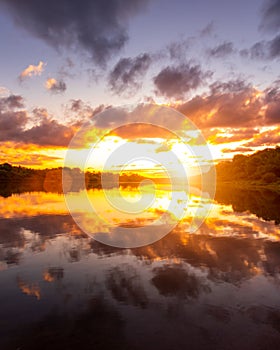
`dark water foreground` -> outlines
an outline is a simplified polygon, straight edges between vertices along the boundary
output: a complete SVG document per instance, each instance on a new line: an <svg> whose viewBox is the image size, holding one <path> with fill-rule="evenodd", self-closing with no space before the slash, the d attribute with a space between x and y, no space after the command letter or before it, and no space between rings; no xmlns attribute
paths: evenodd
<svg viewBox="0 0 280 350"><path fill-rule="evenodd" d="M279 195L268 192L233 192L217 191L217 200L209 217L195 234L186 233L184 221L163 239L149 246L133 249L119 249L101 244L82 233L67 212L62 195L35 191L0 199L0 349L7 349L212 349L280 349L280 256Z"/></svg>

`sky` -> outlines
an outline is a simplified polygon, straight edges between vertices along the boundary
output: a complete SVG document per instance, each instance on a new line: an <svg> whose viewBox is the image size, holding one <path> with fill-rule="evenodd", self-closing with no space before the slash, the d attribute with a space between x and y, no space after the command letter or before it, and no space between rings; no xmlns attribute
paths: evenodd
<svg viewBox="0 0 280 350"><path fill-rule="evenodd" d="M37 168L62 166L69 143L82 125L107 108L131 104L148 103L170 106L190 120L203 134L215 160L231 158L237 153L248 154L267 147L274 147L280 143L280 0L198 0L194 1L186 0L71 0L0 0L0 33L1 53L0 76L0 162ZM139 142L135 129L131 128L130 132L108 137L102 144L103 149L112 149L112 144L121 145L128 140L136 147ZM163 136L158 138L158 144L164 144L167 152L179 146L175 143L168 143ZM150 148L158 149L150 142L146 142Z"/></svg>

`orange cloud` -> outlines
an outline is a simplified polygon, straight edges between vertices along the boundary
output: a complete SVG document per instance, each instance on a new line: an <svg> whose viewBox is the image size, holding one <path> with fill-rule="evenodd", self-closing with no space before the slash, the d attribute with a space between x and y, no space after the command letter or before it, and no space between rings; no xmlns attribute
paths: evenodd
<svg viewBox="0 0 280 350"><path fill-rule="evenodd" d="M37 283L36 285L35 283L29 284L21 279L19 278L18 277L17 281L19 289L23 292L21 293L31 296L35 296L39 301L41 297L41 293L40 288Z"/></svg>
<svg viewBox="0 0 280 350"><path fill-rule="evenodd" d="M177 138L173 133L161 127L150 124L140 123L136 123L134 124L126 125L118 128L114 130L109 134L112 136L118 136L124 139L135 140L133 139L142 138L155 138L172 139Z"/></svg>
<svg viewBox="0 0 280 350"><path fill-rule="evenodd" d="M19 165L36 168L40 168L47 167L49 168L61 166L63 165L63 159L66 149L61 148L51 147L40 146L32 144L22 144L14 142L8 141L10 142L0 142L0 163L10 162L13 165Z"/></svg>
<svg viewBox="0 0 280 350"><path fill-rule="evenodd" d="M208 138L208 141L213 144L217 144L230 143L242 141L248 141L254 137L254 136L259 134L260 130L255 128L228 128L224 129L216 129L212 130L212 131Z"/></svg>
<svg viewBox="0 0 280 350"><path fill-rule="evenodd" d="M247 143L245 145L249 147L270 146L279 145L280 143L280 127L257 134L254 138L254 139Z"/></svg>
<svg viewBox="0 0 280 350"><path fill-rule="evenodd" d="M65 82L62 80L58 80L54 78L48 78L45 84L46 89L54 93L61 93L65 91L67 87L66 86Z"/></svg>
<svg viewBox="0 0 280 350"><path fill-rule="evenodd" d="M203 129L220 127L224 128L229 127L233 128L244 127L253 127L265 124L265 117L262 110L264 103L262 96L259 96L256 89L250 86L245 87L241 85L239 88L230 86L223 86L221 83L221 86L213 86L209 95L201 96L197 96L190 100L177 106L177 109L191 119L199 127Z"/></svg>
<svg viewBox="0 0 280 350"><path fill-rule="evenodd" d="M22 81L28 77L36 76L40 76L44 70L44 69L46 65L47 64L42 61L41 61L37 64L39 65L30 65L20 73L19 78L20 81Z"/></svg>

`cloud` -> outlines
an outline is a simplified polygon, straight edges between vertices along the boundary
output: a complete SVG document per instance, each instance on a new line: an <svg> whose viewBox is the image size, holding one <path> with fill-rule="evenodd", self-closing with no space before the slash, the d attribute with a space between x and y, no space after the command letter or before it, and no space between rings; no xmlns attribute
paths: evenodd
<svg viewBox="0 0 280 350"><path fill-rule="evenodd" d="M177 66L168 66L161 70L159 74L155 76L153 80L156 87L156 91L157 95L162 95L168 98L172 98L179 99L183 98L189 91L197 88L204 83L206 79L210 77L213 74L210 72L203 72L199 65L181 64Z"/></svg>
<svg viewBox="0 0 280 350"><path fill-rule="evenodd" d="M279 35L275 37L275 38L268 42L269 56L269 58L274 59L274 58L278 58L280 55L280 33Z"/></svg>
<svg viewBox="0 0 280 350"><path fill-rule="evenodd" d="M265 59L266 55L265 48L265 42L263 41L255 43L250 49L244 49L240 51L240 55L243 57L249 57L253 59Z"/></svg>
<svg viewBox="0 0 280 350"><path fill-rule="evenodd" d="M23 132L25 126L28 120L27 112L20 109L24 106L22 97L17 95L12 95L0 98L0 141L10 140L14 140L19 134Z"/></svg>
<svg viewBox="0 0 280 350"><path fill-rule="evenodd" d="M67 88L66 83L62 80L57 80L54 78L48 78L45 84L46 89L53 93L58 94L56 93L61 93L65 92Z"/></svg>
<svg viewBox="0 0 280 350"><path fill-rule="evenodd" d="M249 152L253 152L253 149L248 147L238 147L234 149L226 149L228 148L222 149L223 154L224 153L240 153Z"/></svg>
<svg viewBox="0 0 280 350"><path fill-rule="evenodd" d="M277 87L273 87L266 89L265 94L265 99L266 107L265 118L266 122L268 125L280 123L280 89Z"/></svg>
<svg viewBox="0 0 280 350"><path fill-rule="evenodd" d="M65 117L73 123L77 125L80 125L94 116L95 116L101 112L111 107L112 106L108 106L101 104L94 108L89 104L80 99L73 99L68 102L70 103L66 105L64 112Z"/></svg>
<svg viewBox="0 0 280 350"><path fill-rule="evenodd" d="M9 101L8 98L0 99L0 141L16 140L19 135L24 132L24 128L28 120L27 112L23 110L16 110L17 106L21 106L17 102L13 101L14 96L16 99L18 96L11 95Z"/></svg>
<svg viewBox="0 0 280 350"><path fill-rule="evenodd" d="M62 159L57 157L40 154L40 150L45 148L39 146L18 144L13 142L0 142L1 149L0 156L0 163L7 162L7 158L10 164L16 165L38 167L43 167L41 166L48 167L59 166L63 163Z"/></svg>
<svg viewBox="0 0 280 350"><path fill-rule="evenodd" d="M74 78L75 76L74 72L73 74L73 68L76 66L70 58L66 58L63 64L59 69L58 74L61 79L68 78Z"/></svg>
<svg viewBox="0 0 280 350"><path fill-rule="evenodd" d="M85 104L81 99L77 99L73 100L70 100L71 104L69 108L72 112L78 112L84 109L86 105Z"/></svg>
<svg viewBox="0 0 280 350"><path fill-rule="evenodd" d="M241 50L240 54L242 55L240 56L248 56L253 59L266 60L271 60L280 57L280 34L279 34L271 40L265 41L261 41L256 43L249 49Z"/></svg>
<svg viewBox="0 0 280 350"><path fill-rule="evenodd" d="M234 51L234 47L232 42L225 42L211 49L208 49L207 52L209 56L217 58L223 58L233 53Z"/></svg>
<svg viewBox="0 0 280 350"><path fill-rule="evenodd" d="M3 96L10 95L10 90L3 86L0 86L0 96Z"/></svg>
<svg viewBox="0 0 280 350"><path fill-rule="evenodd" d="M155 151L156 153L167 152L171 151L172 147L172 145L167 143L162 143Z"/></svg>
<svg viewBox="0 0 280 350"><path fill-rule="evenodd" d="M147 138L141 138L137 139L139 138L133 139L134 138L130 139L127 139L128 142L134 142L138 144L143 144L156 145L159 143L154 140Z"/></svg>
<svg viewBox="0 0 280 350"><path fill-rule="evenodd" d="M117 128L123 132L127 131L127 138L132 137L129 130L133 123L135 127L135 137L144 137L145 134L150 135L147 137L160 137L158 133L158 128L162 129L162 133L170 134L169 130L177 131L182 129L183 124L185 120L182 116L181 118L175 113L170 113L170 109L163 106L144 104L138 104L132 109L126 106L115 108L109 108L104 110L104 113L97 115L93 118L94 128L101 129L116 130ZM152 124L156 122L156 127ZM156 136L149 136L154 135Z"/></svg>
<svg viewBox="0 0 280 350"><path fill-rule="evenodd" d="M222 83L218 82L211 85L209 95L196 96L190 100L177 106L177 109L191 119L199 127L203 129L219 127L245 127L263 125L264 121L264 117L261 110L263 106L263 101L257 90L253 87L239 80Z"/></svg>
<svg viewBox="0 0 280 350"><path fill-rule="evenodd" d="M213 21L212 21L206 25L200 32L201 37L208 36L212 34L213 34L215 26Z"/></svg>
<svg viewBox="0 0 280 350"><path fill-rule="evenodd" d="M60 124L55 120L46 119L42 121L39 125L33 127L23 132L17 137L19 142L30 143L39 145L44 146L58 146L63 147L67 146L74 135L74 128Z"/></svg>
<svg viewBox="0 0 280 350"><path fill-rule="evenodd" d="M149 68L151 61L151 56L145 53L138 56L134 58L124 58L120 59L113 69L109 75L109 85L111 90L116 94L120 95L125 92L129 96L135 93L141 86L143 76Z"/></svg>
<svg viewBox="0 0 280 350"><path fill-rule="evenodd" d="M143 137L148 139L157 138L171 139L175 136L166 130L181 130L184 118L173 117L166 108L152 105L140 105L133 110L122 108L114 109L101 105L94 109L88 104L79 99L73 100L65 107L65 115L67 122L61 123L53 118L46 109L37 108L30 113L25 109L23 97L16 95L0 96L0 142L13 142L23 144L31 144L61 147L67 146L72 137L85 120L91 121L93 128L103 130L114 130L111 134L130 140L135 140ZM211 84L208 92L175 105L175 109L188 117L207 135L209 141L214 144L243 141L252 142L256 140L255 144L268 145L279 142L279 132L270 132L265 136L263 127L280 126L280 97L279 80L261 92L244 80L240 79L223 82L215 82ZM252 144L243 144L244 147L253 147ZM158 126L148 125L156 122ZM119 127L129 123L135 124ZM100 115L101 110L105 112Z"/></svg>
<svg viewBox="0 0 280 350"><path fill-rule="evenodd" d="M280 29L280 1L278 0L266 0L264 7L263 5L262 14L262 21L261 19L260 29L267 31L270 31L275 32L275 31Z"/></svg>
<svg viewBox="0 0 280 350"><path fill-rule="evenodd" d="M157 138L168 139L175 138L174 134L167 130L161 127L156 126L156 125L141 123L134 123L136 124L126 125L116 129L111 132L111 135L119 136L120 137L132 141L136 139L138 144L140 144L139 138L143 138L147 139L152 138ZM145 139L144 143L151 143L150 141L146 140Z"/></svg>
<svg viewBox="0 0 280 350"><path fill-rule="evenodd" d="M130 18L138 13L144 8L149 0L113 0L105 2L102 0L70 0L62 0L58 1L54 0L31 0L27 1L17 0L0 0L15 19L16 23L27 30L33 35L43 40L48 44L56 49L64 48L79 51L87 52L96 63L103 64L121 49L128 40L128 36L126 28Z"/></svg>
<svg viewBox="0 0 280 350"><path fill-rule="evenodd" d="M272 130L269 130L256 135L253 140L245 144L245 146L250 147L269 146L273 146L277 144L280 144L280 129L279 127Z"/></svg>
<svg viewBox="0 0 280 350"><path fill-rule="evenodd" d="M250 84L249 84L245 81L241 79L238 79L234 80L230 80L226 82L217 81L211 84L210 87L210 93L214 95L226 93L239 93L245 90L250 89Z"/></svg>
<svg viewBox="0 0 280 350"><path fill-rule="evenodd" d="M0 142L6 142L11 141L24 144L35 144L45 146L67 146L74 134L76 129L76 125L63 125L51 118L51 117L45 109L34 109L33 113L30 116L24 108L23 100L21 96L11 95L4 98L0 98ZM34 121L38 121L38 124L28 128L29 123Z"/></svg>
<svg viewBox="0 0 280 350"><path fill-rule="evenodd" d="M248 128L244 127L246 128L226 128L228 129L222 131L218 129L212 130L212 131L214 135L210 137L210 142L216 144L228 143L248 140L252 139L254 137L260 133L259 129L255 128Z"/></svg>
<svg viewBox="0 0 280 350"><path fill-rule="evenodd" d="M280 119L280 96L279 81L277 81L265 90L260 91L244 81L240 80L235 81L221 82L217 82L211 85L209 93L201 96L197 96L181 104L177 104L175 108L193 121L203 132L211 144L219 144L244 141L248 143L242 145L246 147L271 146L280 143L280 135L279 131ZM269 130L265 132L264 127L272 127L275 126L273 131Z"/></svg>
<svg viewBox="0 0 280 350"><path fill-rule="evenodd" d="M185 39L184 40L174 41L167 45L166 49L168 57L172 60L176 60L180 62L186 61L185 60L187 51L189 48L193 43L194 37L190 37ZM163 57L165 54L164 50L162 53Z"/></svg>
<svg viewBox="0 0 280 350"><path fill-rule="evenodd" d="M32 64L30 65L20 73L19 78L20 81L22 81L28 77L36 76L40 76L44 70L44 69L46 65L47 64L42 61L40 61L37 66Z"/></svg>
<svg viewBox="0 0 280 350"><path fill-rule="evenodd" d="M24 101L21 95L14 95L12 94L6 97L0 97L0 111L7 111L12 109L13 110L17 108L23 108L24 106Z"/></svg>

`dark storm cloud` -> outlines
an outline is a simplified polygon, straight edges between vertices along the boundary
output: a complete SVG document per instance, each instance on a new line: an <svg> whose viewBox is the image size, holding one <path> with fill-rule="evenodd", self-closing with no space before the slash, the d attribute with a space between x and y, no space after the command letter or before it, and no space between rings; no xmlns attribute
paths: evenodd
<svg viewBox="0 0 280 350"><path fill-rule="evenodd" d="M128 39L126 28L128 20L132 16L137 14L146 4L149 0L112 0L108 1L100 0L58 0L29 0L25 1L19 0L0 0L14 17L17 24L25 29L35 36L43 40L56 49L63 48L68 48L85 51L99 64L104 64L110 57L121 49Z"/></svg>
<svg viewBox="0 0 280 350"><path fill-rule="evenodd" d="M11 141L18 143L35 144L45 146L67 146L74 134L75 126L63 125L52 119L44 109L35 109L30 117L24 107L21 96L10 95L10 97L0 98L0 142ZM38 121L38 124L30 128L27 127L29 120L34 120Z"/></svg>
<svg viewBox="0 0 280 350"><path fill-rule="evenodd" d="M109 75L109 86L111 90L116 94L120 95L124 93L131 95L137 91L141 87L143 75L145 74L149 67L151 63L151 59L150 55L146 54L141 54L134 58L124 58L120 59L113 69Z"/></svg>
<svg viewBox="0 0 280 350"><path fill-rule="evenodd" d="M197 88L204 83L206 79L210 77L213 74L210 72L203 72L199 65L181 64L177 66L168 66L161 70L159 74L155 76L153 80L156 87L156 91L157 95L162 95L169 98L174 98L178 99L183 98L186 93L192 90Z"/></svg>
<svg viewBox="0 0 280 350"><path fill-rule="evenodd" d="M266 0L264 5L263 8L262 15L262 19L260 27L263 30L276 32L274 31L280 29L280 1L278 0Z"/></svg>
<svg viewBox="0 0 280 350"><path fill-rule="evenodd" d="M208 55L212 57L221 58L222 58L231 54L234 52L234 47L232 42L225 42L211 49L207 50Z"/></svg>

